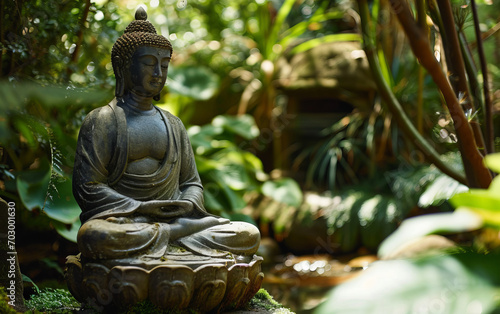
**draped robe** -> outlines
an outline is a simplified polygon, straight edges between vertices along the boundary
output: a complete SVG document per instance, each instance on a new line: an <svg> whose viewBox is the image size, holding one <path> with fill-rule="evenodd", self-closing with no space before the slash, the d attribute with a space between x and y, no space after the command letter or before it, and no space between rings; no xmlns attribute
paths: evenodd
<svg viewBox="0 0 500 314"><path fill-rule="evenodd" d="M154 217L142 217L137 212L141 202L153 200L186 200L193 203L193 211L185 218L196 219L208 216L203 204L203 188L197 171L193 152L185 129L180 119L165 111L155 107L161 115L167 130L168 144L164 159L157 171L149 175L137 175L126 172L129 147L126 113L121 102L112 101L109 105L93 110L83 122L79 135L73 175L73 194L82 211L80 217L82 224L78 237L79 248L84 256L97 259L126 257L141 254L154 258L161 258L166 252L170 236L169 224L178 222L177 217L154 221ZM258 229L247 223L236 222L211 227L176 240L177 244L197 254L216 257L225 256L228 252L246 255L256 253L260 239ZM117 223L112 220L121 217L131 218L127 223Z"/></svg>

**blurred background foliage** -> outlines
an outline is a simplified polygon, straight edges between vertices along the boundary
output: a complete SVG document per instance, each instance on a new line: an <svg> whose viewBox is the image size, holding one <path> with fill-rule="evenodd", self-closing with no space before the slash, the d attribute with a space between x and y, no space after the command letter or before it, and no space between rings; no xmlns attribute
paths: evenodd
<svg viewBox="0 0 500 314"><path fill-rule="evenodd" d="M62 237L74 241L79 224L79 210L71 195L71 174L78 130L86 114L94 108L105 105L114 97L114 79L110 59L111 46L131 20L138 5L147 4L149 18L159 32L171 40L174 51L166 87L158 105L181 118L188 129L205 191L206 206L212 213L259 224L263 233L281 241L295 233L314 235L301 252L316 252L318 237L331 244L326 252L351 252L363 247L375 252L382 241L398 227L404 218L432 212L448 212L452 210L449 200L454 194L468 190L469 186L458 178L465 177L455 125L436 83L420 66L388 2L383 0L368 1L370 29L363 33L358 1L338 0L258 0L254 1L230 0L152 0L148 2L115 0L13 1L1 0L0 46L2 50L0 68L0 197L17 201L21 223L29 230L56 230ZM467 80L477 105L475 111L464 107L468 120L478 119L480 128L484 129L485 114L481 72L469 1L452 0L454 16L465 53L464 62L468 67ZM500 105L499 2L476 1L484 45L494 115ZM449 68L438 11L428 0L424 15L432 49L446 74ZM375 82L376 73L365 52L367 34L371 36L380 74L394 99L401 105L401 113L391 108ZM417 139L407 134L398 117L403 115L417 129L421 140L458 176L451 176L428 160ZM493 116L495 136L499 133L498 116ZM297 243L284 241L287 248L292 250ZM494 136L494 146L497 150L500 142ZM414 10L419 1L409 1Z"/></svg>

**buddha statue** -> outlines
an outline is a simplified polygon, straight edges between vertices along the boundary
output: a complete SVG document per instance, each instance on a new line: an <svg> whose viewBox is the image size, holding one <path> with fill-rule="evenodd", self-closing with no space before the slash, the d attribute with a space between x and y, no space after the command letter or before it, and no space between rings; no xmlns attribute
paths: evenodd
<svg viewBox="0 0 500 314"><path fill-rule="evenodd" d="M250 223L234 222L209 214L204 207L203 188L196 166L193 151L184 126L180 119L168 112L153 105L153 100L158 100L166 81L168 69L173 50L170 41L157 33L143 9L137 9L135 21L131 22L113 46L111 54L113 70L116 78L115 99L109 104L91 111L84 120L79 134L73 174L73 194L82 210L80 218L82 223L77 239L82 260L102 262L110 267L114 265L159 265L163 262L170 261L177 251L190 256L189 260L204 261L215 260L250 261L258 248L260 240L259 230Z"/></svg>

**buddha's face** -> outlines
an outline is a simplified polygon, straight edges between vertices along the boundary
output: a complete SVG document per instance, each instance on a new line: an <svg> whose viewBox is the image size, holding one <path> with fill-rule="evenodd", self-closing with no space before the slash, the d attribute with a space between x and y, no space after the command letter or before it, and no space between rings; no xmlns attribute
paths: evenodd
<svg viewBox="0 0 500 314"><path fill-rule="evenodd" d="M125 71L124 75L126 89L131 90L142 96L149 97L153 97L159 94L164 86L166 81L169 63L171 58L171 52L166 49L146 46L137 48L132 58L131 64L128 71Z"/></svg>

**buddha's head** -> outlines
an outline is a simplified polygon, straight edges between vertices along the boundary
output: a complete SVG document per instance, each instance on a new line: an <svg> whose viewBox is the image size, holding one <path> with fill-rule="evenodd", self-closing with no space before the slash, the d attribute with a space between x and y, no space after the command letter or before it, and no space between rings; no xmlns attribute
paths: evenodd
<svg viewBox="0 0 500 314"><path fill-rule="evenodd" d="M123 35L119 37L113 46L111 54L112 64L116 79L116 89L115 94L117 98L121 98L125 94L133 90L137 93L146 96L152 97L156 100L159 100L161 90L165 84L169 62L172 54L172 47L170 41L163 36L158 35L154 26L147 20L147 14L143 8L139 7L136 12L135 16L136 20L131 22L125 30Z"/></svg>

